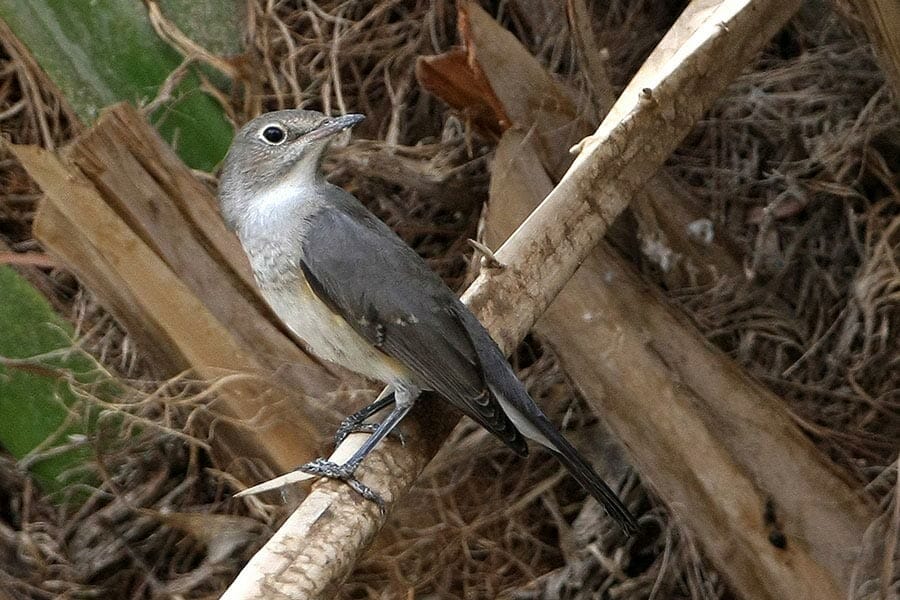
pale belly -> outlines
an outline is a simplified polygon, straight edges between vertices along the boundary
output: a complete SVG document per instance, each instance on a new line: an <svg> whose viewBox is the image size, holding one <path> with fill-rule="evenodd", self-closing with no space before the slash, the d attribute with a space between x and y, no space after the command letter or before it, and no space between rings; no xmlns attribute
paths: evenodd
<svg viewBox="0 0 900 600"><path fill-rule="evenodd" d="M344 319L336 315L320 300L316 297L305 283L299 283L296 290L262 289L264 297L284 323L301 339L306 343L312 353L322 359L335 363L367 377L386 383L411 381L411 373L398 362L379 351L349 326Z"/></svg>

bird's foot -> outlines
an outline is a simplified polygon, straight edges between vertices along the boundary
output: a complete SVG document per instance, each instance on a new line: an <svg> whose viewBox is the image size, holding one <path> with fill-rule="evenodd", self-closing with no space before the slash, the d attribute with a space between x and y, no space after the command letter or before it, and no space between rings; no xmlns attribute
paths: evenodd
<svg viewBox="0 0 900 600"><path fill-rule="evenodd" d="M335 447L339 446L350 434L357 433L374 433L380 425L376 423L365 423L352 420L352 416L344 420L339 427L334 436L334 443ZM397 431L392 431L388 437L395 437L401 444L405 446L405 440L401 432Z"/></svg>
<svg viewBox="0 0 900 600"><path fill-rule="evenodd" d="M383 499L373 490L354 477L356 465L349 466L339 464L320 458L300 466L295 469L309 474L336 480L343 481L364 498L373 502L377 505L381 513L384 514L386 509L386 505Z"/></svg>
<svg viewBox="0 0 900 600"><path fill-rule="evenodd" d="M351 433L374 433L379 424L369 423L357 422L349 418L342 421L334 436L334 443L335 447L339 446Z"/></svg>

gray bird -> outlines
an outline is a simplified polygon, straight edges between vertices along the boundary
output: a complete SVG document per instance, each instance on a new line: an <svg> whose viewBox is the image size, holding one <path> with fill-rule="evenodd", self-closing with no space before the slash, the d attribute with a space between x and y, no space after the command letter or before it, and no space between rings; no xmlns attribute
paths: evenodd
<svg viewBox="0 0 900 600"><path fill-rule="evenodd" d="M344 480L362 495L381 504L380 497L352 476L360 462L408 413L422 390L433 391L499 438L519 456L528 454L524 436L552 450L572 475L629 534L637 531L637 522L615 494L538 408L494 341L472 313L411 248L352 195L326 181L320 167L324 151L334 136L364 119L363 115L351 114L332 118L315 111L285 110L265 114L249 122L236 135L222 168L219 191L220 209L228 226L236 232L248 256L260 291L282 321L302 339L314 354L389 386L376 402L345 421L342 431L348 431L393 402L393 409L347 464L339 465L320 459L299 468L305 472Z"/></svg>

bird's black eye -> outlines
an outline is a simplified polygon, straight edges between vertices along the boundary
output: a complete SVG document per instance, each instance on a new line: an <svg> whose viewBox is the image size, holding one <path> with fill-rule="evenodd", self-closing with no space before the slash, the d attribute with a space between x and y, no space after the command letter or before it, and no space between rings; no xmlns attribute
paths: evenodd
<svg viewBox="0 0 900 600"><path fill-rule="evenodd" d="M263 129L261 135L264 140L270 144L277 145L283 142L286 138L286 132L282 126L278 125L269 125Z"/></svg>

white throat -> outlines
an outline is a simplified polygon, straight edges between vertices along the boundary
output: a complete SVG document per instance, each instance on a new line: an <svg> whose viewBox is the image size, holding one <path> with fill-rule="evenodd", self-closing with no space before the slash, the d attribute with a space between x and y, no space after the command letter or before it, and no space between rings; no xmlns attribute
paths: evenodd
<svg viewBox="0 0 900 600"><path fill-rule="evenodd" d="M298 204L315 192L312 186L299 184L290 177L288 180L270 187L259 195L250 205L246 218L246 225L255 229L259 228L267 229L272 225L283 221L292 211L296 209Z"/></svg>
<svg viewBox="0 0 900 600"><path fill-rule="evenodd" d="M308 201L312 200L319 194L324 182L319 172L318 158L321 154L321 148L309 148L289 170L276 176L281 181L259 192L248 207L245 225L248 229L265 231L284 223Z"/></svg>

